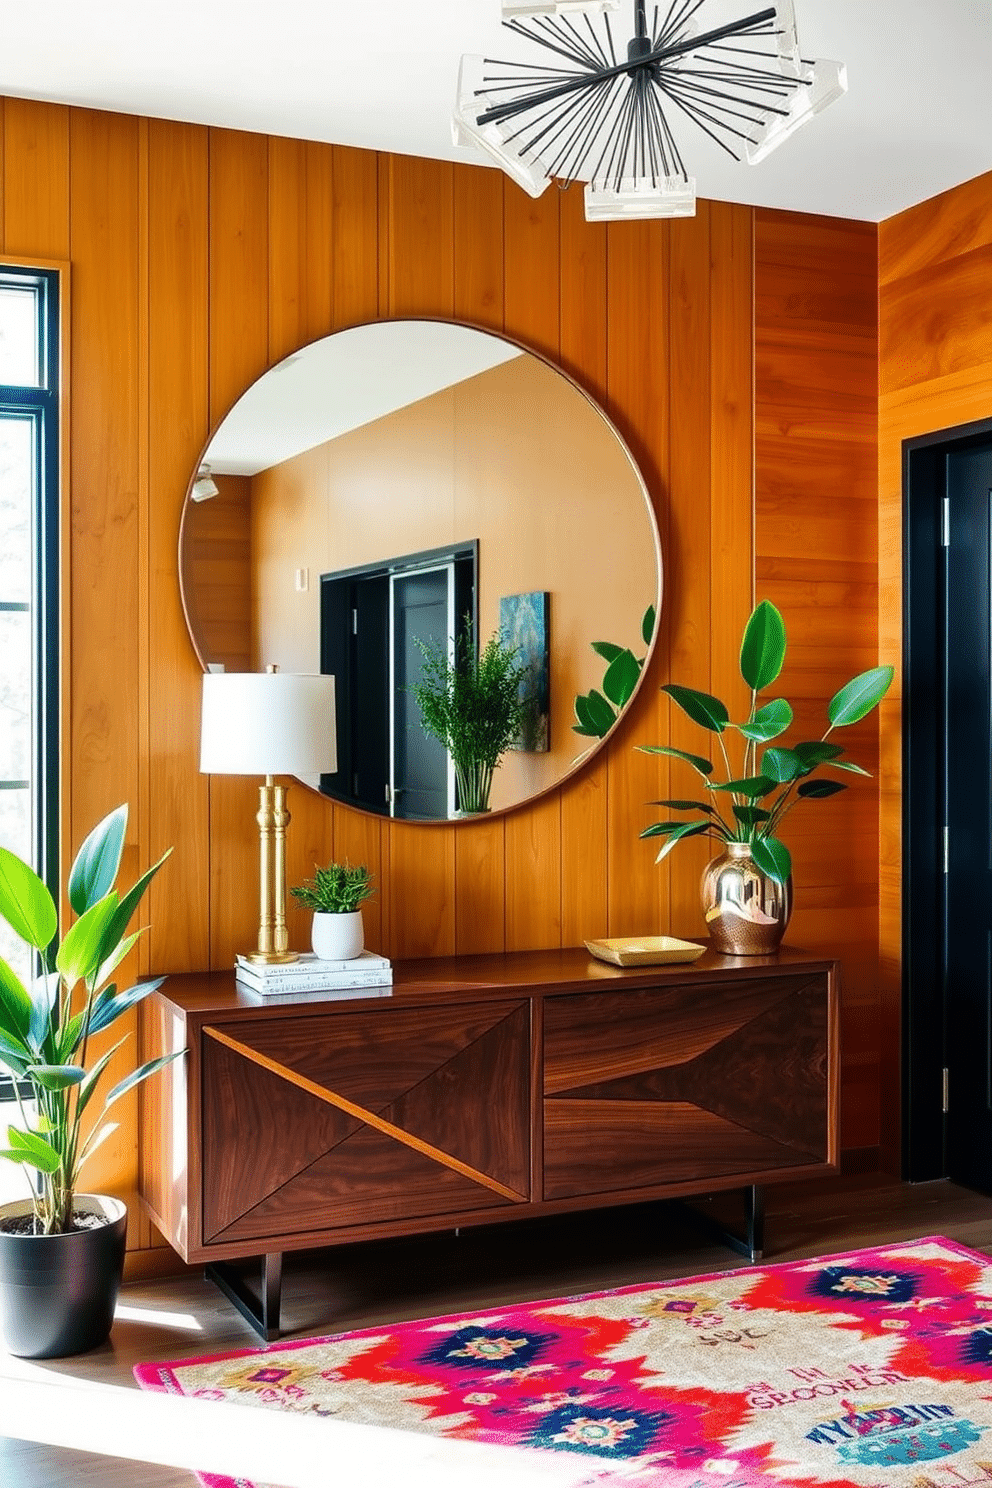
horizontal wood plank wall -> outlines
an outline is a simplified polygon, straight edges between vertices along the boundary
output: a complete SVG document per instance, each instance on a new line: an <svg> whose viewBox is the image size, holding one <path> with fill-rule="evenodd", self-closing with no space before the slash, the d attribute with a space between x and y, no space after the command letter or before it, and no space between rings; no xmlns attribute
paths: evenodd
<svg viewBox="0 0 992 1488"><path fill-rule="evenodd" d="M695 222L587 225L575 192L531 201L494 171L9 100L0 102L3 251L72 259L72 493L70 689L65 786L73 847L101 813L125 797L133 803L126 872L138 871L170 842L176 849L151 901L147 970L224 966L256 933L254 782L199 776L197 764L199 673L176 593L177 524L184 490L213 424L263 369L302 342L339 327L393 314L454 315L509 334L560 362L608 408L645 474L662 532L667 577L660 635L644 688L609 745L584 773L531 808L467 828L395 826L319 800L293 787L290 875L333 853L372 864L381 889L369 912L369 941L391 954L555 945L606 932L701 933L692 853L655 867L653 846L637 837L670 781L667 766L633 747L674 737L659 687L673 673L718 693L734 687L735 641L752 600L752 210L704 203ZM812 607L833 641L856 601L858 624L871 599L846 570L835 584L807 571L806 542L785 551L759 550L796 629ZM849 919L836 878L814 879L803 934L842 938ZM106 1183L127 1197L137 1182L137 1125L131 1108ZM792 328L817 362L835 331L813 315ZM877 1038L848 1020L855 1083L877 1052ZM877 1101L870 1101L844 1135L858 1146L874 1140ZM146 1225L134 1225L131 1244L153 1245ZM764 444L758 465L775 466L774 438ZM802 226L784 218L780 242L787 244ZM807 394L820 420L815 382Z"/></svg>
<svg viewBox="0 0 992 1488"><path fill-rule="evenodd" d="M897 682L881 713L882 781L880 836L880 939L884 1038L898 1048L901 1016L902 784L901 772L902 552L902 443L906 439L992 417L992 174L986 174L881 224L879 244L880 318L879 572L881 596L880 659L897 667ZM897 1070L890 1085L883 1089L884 1106L891 1116L884 1135L885 1146L897 1154L900 1142Z"/></svg>
<svg viewBox="0 0 992 1488"><path fill-rule="evenodd" d="M758 210L755 227L756 597L772 599L784 615L790 645L780 691L796 705L798 738L819 738L827 726L826 703L848 678L877 664L878 633L877 536L877 229L873 225ZM896 1066L899 1046L881 1043L878 962L878 797L879 726L877 713L838 737L855 761L877 776L826 802L807 802L789 818L786 836L794 856L796 905L790 937L798 945L828 947L843 960L842 1041L842 1147L875 1148L880 1142L880 1066Z"/></svg>

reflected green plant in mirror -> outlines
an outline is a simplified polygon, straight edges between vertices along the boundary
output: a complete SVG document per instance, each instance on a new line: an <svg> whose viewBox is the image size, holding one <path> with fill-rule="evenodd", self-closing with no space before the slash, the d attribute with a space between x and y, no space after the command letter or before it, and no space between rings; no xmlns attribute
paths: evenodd
<svg viewBox="0 0 992 1488"><path fill-rule="evenodd" d="M417 641L424 658L422 681L413 685L425 732L437 738L450 754L456 778L460 811L467 814L488 811L493 774L502 756L519 735L527 706L520 696L520 685L528 670L519 660L519 648L508 643L499 631L492 636L480 653L476 648L471 624L469 620L455 642L453 659L440 641L432 644Z"/></svg>
<svg viewBox="0 0 992 1488"><path fill-rule="evenodd" d="M636 657L632 650L607 641L594 641L591 648L607 662L601 690L595 689L575 697L574 710L577 721L572 727L574 732L589 738L601 739L609 732L636 689L646 657ZM641 633L645 645L650 646L655 627L656 613L654 605L649 605L642 618Z"/></svg>

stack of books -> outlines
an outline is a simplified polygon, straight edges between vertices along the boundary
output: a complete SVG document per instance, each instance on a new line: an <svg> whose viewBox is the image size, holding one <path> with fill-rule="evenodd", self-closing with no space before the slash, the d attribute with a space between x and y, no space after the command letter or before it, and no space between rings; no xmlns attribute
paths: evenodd
<svg viewBox="0 0 992 1488"><path fill-rule="evenodd" d="M318 994L324 997L335 995L357 997L390 995L392 988L393 973L389 958L364 950L358 957L346 960L322 960L310 952L300 954L296 961L277 963L255 962L244 956L237 956L235 971L239 985L263 997L308 994Z"/></svg>

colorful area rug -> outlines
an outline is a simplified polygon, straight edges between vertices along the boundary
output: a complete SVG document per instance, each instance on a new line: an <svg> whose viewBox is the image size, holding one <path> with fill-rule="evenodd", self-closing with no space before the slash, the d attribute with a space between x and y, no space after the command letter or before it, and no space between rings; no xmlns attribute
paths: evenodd
<svg viewBox="0 0 992 1488"><path fill-rule="evenodd" d="M830 1488L953 1488L992 1483L992 1260L941 1237L840 1255L407 1323L205 1358L137 1366L136 1376L144 1388L546 1452L587 1454L590 1483L621 1481L643 1488L763 1488L790 1484ZM244 1488L225 1478L207 1478L211 1488Z"/></svg>

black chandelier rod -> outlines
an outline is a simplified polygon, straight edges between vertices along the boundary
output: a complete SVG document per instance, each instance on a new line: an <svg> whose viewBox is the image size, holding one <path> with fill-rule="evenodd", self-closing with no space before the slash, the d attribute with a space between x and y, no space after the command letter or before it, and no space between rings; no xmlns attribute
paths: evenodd
<svg viewBox="0 0 992 1488"><path fill-rule="evenodd" d="M629 60L587 75L580 75L540 94L535 94L528 104L522 100L494 105L480 113L477 120L479 124L497 122L513 117L524 108L550 102L568 93L587 86L592 82L603 82L650 67L654 63L666 62L686 53L701 50L705 47L728 36L740 34L775 18L775 6L728 24L696 38L686 40L670 47L661 47L633 60Z"/></svg>

